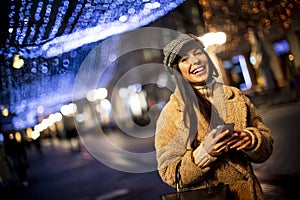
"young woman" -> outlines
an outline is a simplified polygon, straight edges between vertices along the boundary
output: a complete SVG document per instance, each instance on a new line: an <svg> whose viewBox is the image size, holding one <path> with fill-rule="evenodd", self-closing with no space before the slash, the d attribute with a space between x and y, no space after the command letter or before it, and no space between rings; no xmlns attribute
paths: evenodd
<svg viewBox="0 0 300 200"><path fill-rule="evenodd" d="M155 141L155 146L157 153L158 167L159 173L163 181L171 186L176 187L175 177L177 169L180 175L180 182L183 187L192 189L205 188L207 182L216 185L221 182L225 184L229 184L230 188L236 199L264 199L262 190L258 180L254 174L251 163L262 163L270 157L273 149L273 139L270 129L266 127L251 101L237 88L224 85L217 81L219 74L200 40L192 34L182 34L168 44L164 49L164 64L175 77L177 86L169 101L163 109L157 122ZM226 129L217 134L216 126L233 122L235 129L231 132Z"/></svg>

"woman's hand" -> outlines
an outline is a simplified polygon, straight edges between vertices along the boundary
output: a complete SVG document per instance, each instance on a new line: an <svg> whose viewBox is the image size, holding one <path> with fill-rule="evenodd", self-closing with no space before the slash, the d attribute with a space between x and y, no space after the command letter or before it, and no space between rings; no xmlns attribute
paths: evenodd
<svg viewBox="0 0 300 200"><path fill-rule="evenodd" d="M229 146L229 142L234 140L238 135L237 133L231 134L230 134L228 130L224 131L218 135L216 136L215 137L216 131L216 129L214 129L208 133L205 138L203 142L203 146L205 150L206 150L208 154L215 157L223 153Z"/></svg>
<svg viewBox="0 0 300 200"><path fill-rule="evenodd" d="M237 132L235 133L239 136L235 138L228 142L229 148L231 149L235 149L239 151L240 150L244 150L250 147L252 143L252 137L249 133L245 131L240 131L242 132Z"/></svg>
<svg viewBox="0 0 300 200"><path fill-rule="evenodd" d="M228 130L226 131L221 132L220 134L216 136L217 129L214 129L208 133L205 137L204 141L194 150L193 155L194 160L195 164L202 168L204 168L210 165L210 163L211 163L217 159L217 156L221 154L228 149L229 145L228 144L229 142L234 140L238 135L237 133L233 134L230 134Z"/></svg>

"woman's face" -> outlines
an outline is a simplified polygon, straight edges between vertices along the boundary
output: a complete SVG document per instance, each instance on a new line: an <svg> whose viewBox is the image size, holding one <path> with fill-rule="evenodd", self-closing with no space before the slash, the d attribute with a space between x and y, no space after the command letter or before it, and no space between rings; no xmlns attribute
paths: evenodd
<svg viewBox="0 0 300 200"><path fill-rule="evenodd" d="M193 48L186 51L186 52L178 62L178 66L184 78L188 81L193 85L204 85L206 80L209 78L210 74L209 69L209 65L207 57L203 51L199 48Z"/></svg>

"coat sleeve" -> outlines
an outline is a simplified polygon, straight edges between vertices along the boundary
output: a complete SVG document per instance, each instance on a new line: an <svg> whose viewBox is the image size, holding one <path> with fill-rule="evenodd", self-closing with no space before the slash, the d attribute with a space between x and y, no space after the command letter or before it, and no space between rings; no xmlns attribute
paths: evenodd
<svg viewBox="0 0 300 200"><path fill-rule="evenodd" d="M252 132L255 140L257 141L251 150L246 150L245 152L251 160L252 162L257 163L261 163L266 161L271 155L273 151L273 137L271 131L264 123L262 118L258 113L255 107L248 97L244 96L248 109L248 117L247 115L248 121L247 130Z"/></svg>
<svg viewBox="0 0 300 200"><path fill-rule="evenodd" d="M182 121L183 119L181 111L175 108L174 109L174 105L167 104L165 108L163 109L157 122L156 132L155 139L155 143L156 153L158 165L158 171L163 181L172 187L176 187L175 175L176 173L176 167L180 161L181 163L180 171L181 178L181 182L182 186L186 186L199 180L201 180L201 177L210 169L209 167L201 168L196 165L193 160L192 149L188 148L188 129L184 126Z"/></svg>

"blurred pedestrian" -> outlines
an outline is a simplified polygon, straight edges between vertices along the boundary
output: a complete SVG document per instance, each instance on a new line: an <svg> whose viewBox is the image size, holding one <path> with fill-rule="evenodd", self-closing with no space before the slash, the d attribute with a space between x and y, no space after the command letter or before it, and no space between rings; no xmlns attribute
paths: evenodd
<svg viewBox="0 0 300 200"><path fill-rule="evenodd" d="M64 130L66 135L66 139L68 140L70 145L70 149L71 153L78 153L81 151L81 147L79 135L76 127L75 120L73 116L68 116L64 118Z"/></svg>
<svg viewBox="0 0 300 200"><path fill-rule="evenodd" d="M0 191L1 189L1 188L5 188L9 187L9 185L12 180L12 178L8 164L7 156L6 155L4 151L3 144L0 140L0 186L1 184Z"/></svg>
<svg viewBox="0 0 300 200"><path fill-rule="evenodd" d="M76 128L74 127L72 128L66 129L66 137L68 141L69 139L70 145L70 149L72 153L77 153L81 151L80 141L78 133Z"/></svg>
<svg viewBox="0 0 300 200"><path fill-rule="evenodd" d="M200 40L196 36L189 34L181 34L164 48L164 63L176 79L176 89L163 109L157 122L155 141L159 173L163 181L171 186L176 188L176 181L175 177L177 169L180 176L180 183L182 187L190 189L205 188L207 183L217 185L221 182L229 185L232 194L238 199L264 199L263 192L259 182L253 171L251 163L262 163L269 158L273 150L273 139L270 129L264 124L262 119L249 99L237 88L231 86L223 85L219 79L219 74ZM226 123L234 123L234 129L231 134L227 129L217 135L216 127Z"/></svg>
<svg viewBox="0 0 300 200"><path fill-rule="evenodd" d="M27 173L28 163L27 157L26 148L23 142L24 141L18 141L15 139L15 135L11 132L8 137L4 142L4 149L12 169L14 173L16 173L22 186L28 187L28 177Z"/></svg>

